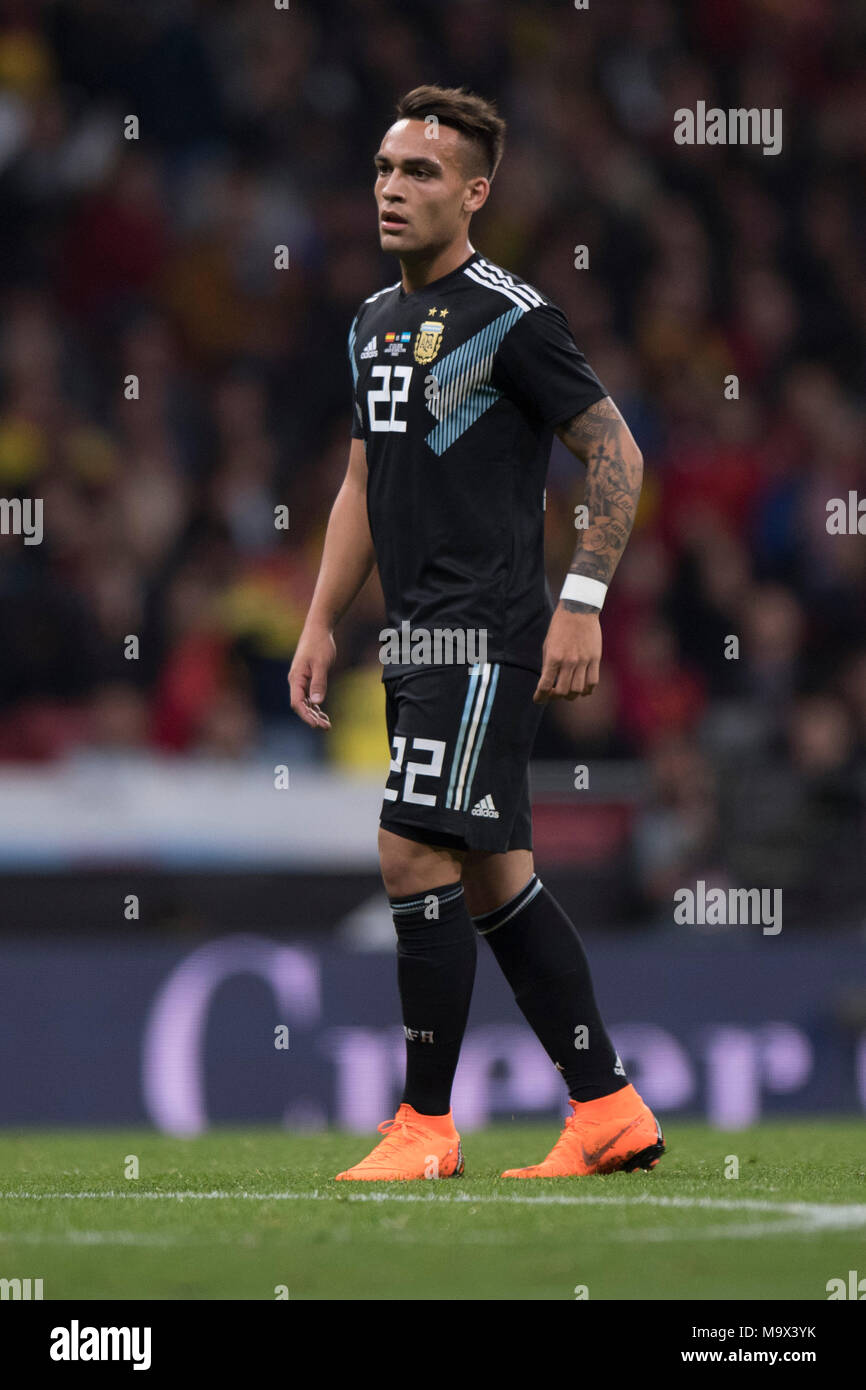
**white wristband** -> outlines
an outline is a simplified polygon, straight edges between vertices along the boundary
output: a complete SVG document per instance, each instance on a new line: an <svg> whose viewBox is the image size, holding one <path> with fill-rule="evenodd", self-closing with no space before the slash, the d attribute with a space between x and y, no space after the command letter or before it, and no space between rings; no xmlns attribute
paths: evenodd
<svg viewBox="0 0 866 1390"><path fill-rule="evenodd" d="M601 611L607 591L607 586L600 581L581 575L570 573L566 576L559 598L586 603L593 606Z"/></svg>

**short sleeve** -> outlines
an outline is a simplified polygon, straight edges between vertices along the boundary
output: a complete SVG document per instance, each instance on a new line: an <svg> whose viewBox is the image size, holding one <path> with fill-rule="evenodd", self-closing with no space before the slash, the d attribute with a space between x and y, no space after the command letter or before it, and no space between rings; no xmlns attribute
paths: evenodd
<svg viewBox="0 0 866 1390"><path fill-rule="evenodd" d="M351 438L365 439L362 411L358 397L358 368L356 358L356 343L359 314L355 316L349 332L348 343L348 353L352 376L352 419Z"/></svg>
<svg viewBox="0 0 866 1390"><path fill-rule="evenodd" d="M521 316L502 340L494 361L493 382L507 396L547 426L553 428L567 421L607 395L605 389L574 342L566 317L558 307L548 303L530 310Z"/></svg>

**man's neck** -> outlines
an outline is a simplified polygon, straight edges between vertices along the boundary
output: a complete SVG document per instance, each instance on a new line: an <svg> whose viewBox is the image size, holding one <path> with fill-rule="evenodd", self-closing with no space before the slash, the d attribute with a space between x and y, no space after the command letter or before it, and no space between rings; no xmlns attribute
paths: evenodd
<svg viewBox="0 0 866 1390"><path fill-rule="evenodd" d="M456 269L474 254L474 249L467 238L426 259L414 259L408 263L401 261L402 285L405 293L412 293L445 276Z"/></svg>

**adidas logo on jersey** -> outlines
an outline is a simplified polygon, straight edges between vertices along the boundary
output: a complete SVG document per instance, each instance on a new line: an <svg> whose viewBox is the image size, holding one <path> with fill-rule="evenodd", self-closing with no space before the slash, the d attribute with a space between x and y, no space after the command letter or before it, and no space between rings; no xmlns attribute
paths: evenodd
<svg viewBox="0 0 866 1390"><path fill-rule="evenodd" d="M360 354L360 360L372 358L377 356L378 352L376 336L374 335L368 342Z"/></svg>
<svg viewBox="0 0 866 1390"><path fill-rule="evenodd" d="M474 816L482 816L490 818L499 818L499 813L496 809L493 802L492 798L489 794L484 797L472 808L471 813Z"/></svg>

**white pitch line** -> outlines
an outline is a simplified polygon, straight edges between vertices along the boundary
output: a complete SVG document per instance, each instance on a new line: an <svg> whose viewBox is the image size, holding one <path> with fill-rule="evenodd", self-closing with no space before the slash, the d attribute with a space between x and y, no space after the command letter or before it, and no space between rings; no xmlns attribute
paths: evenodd
<svg viewBox="0 0 866 1390"><path fill-rule="evenodd" d="M731 1238L750 1238L783 1235L812 1235L826 1228L807 1219L792 1219L788 1221L757 1221L748 1225L740 1224L709 1226L694 1229L652 1228L624 1233L611 1234L608 1238L612 1240L627 1240L631 1242L661 1242Z"/></svg>
<svg viewBox="0 0 866 1390"><path fill-rule="evenodd" d="M478 1204L509 1203L536 1205L627 1205L738 1211L784 1212L799 1215L827 1210L862 1214L866 1220L866 1203L848 1207L823 1203L777 1202L761 1199L730 1199L639 1194L535 1194L499 1193L474 1195L457 1191L452 1195L384 1190L352 1191L349 1183L342 1188L325 1191L294 1192L283 1190L274 1192L170 1190L161 1191L111 1190L59 1192L0 1191L1 1200L247 1200L256 1201L310 1200L391 1201L414 1203Z"/></svg>
<svg viewBox="0 0 866 1390"><path fill-rule="evenodd" d="M173 1236L119 1231L115 1232L83 1231L70 1230L59 1234L23 1232L0 1232L0 1247L5 1242L19 1244L35 1245L52 1244L66 1244L86 1246L111 1245L157 1247L167 1247L191 1243Z"/></svg>
<svg viewBox="0 0 866 1390"><path fill-rule="evenodd" d="M750 1211L785 1215L829 1229L847 1229L866 1224L866 1204L845 1204L768 1201L764 1199L730 1199L657 1195L645 1193L614 1195L529 1194L501 1193L474 1195L457 1192L452 1195L380 1191L358 1192L334 1189L322 1192L317 1189L310 1192L283 1191L267 1193L216 1190L206 1191L145 1191L123 1190L38 1193L12 1190L0 1193L1 1200L151 1200L184 1201L188 1200L307 1201L390 1202L420 1204L441 1203L460 1206L496 1204L571 1206L600 1206L649 1207L740 1212Z"/></svg>
<svg viewBox="0 0 866 1390"><path fill-rule="evenodd" d="M314 1190L310 1192L186 1191L15 1192L0 1193L0 1200L53 1200L250 1201L310 1201L359 1203L438 1204L461 1206L500 1205L578 1207L603 1206L695 1210L771 1215L778 1219L713 1225L699 1229L659 1227L608 1233L608 1239L646 1242L767 1237L786 1235L812 1235L828 1231L848 1231L866 1227L866 1204L779 1202L762 1199L732 1199L655 1195L643 1192L629 1195L496 1193L475 1196L458 1192L447 1195L430 1192L425 1194L391 1191ZM125 1233L71 1232L57 1238L79 1244L165 1244L190 1242ZM27 1235L0 1236L4 1240L29 1240L33 1244L53 1238Z"/></svg>
<svg viewBox="0 0 866 1390"><path fill-rule="evenodd" d="M767 1204L765 1209L789 1218L784 1220L721 1224L694 1230L665 1227L613 1233L610 1238L614 1240L661 1242L673 1240L749 1238L771 1235L809 1235L824 1231L855 1230L866 1226L866 1207L860 1205L793 1203Z"/></svg>
<svg viewBox="0 0 866 1390"><path fill-rule="evenodd" d="M198 1248L216 1245L231 1247L235 1250L268 1253L261 1240L247 1236L237 1238L224 1234L186 1235L156 1235L131 1232L68 1230L56 1233L12 1232L0 1232L0 1254L5 1245L25 1245L29 1246L62 1245L91 1247L112 1246L155 1248ZM470 1233L461 1235L460 1245L486 1248L509 1246L512 1242L507 1232ZM444 1246L453 1249L453 1234L439 1231L423 1235L424 1246ZM411 1245L418 1244L418 1238L410 1231L389 1229L387 1235L389 1243Z"/></svg>

